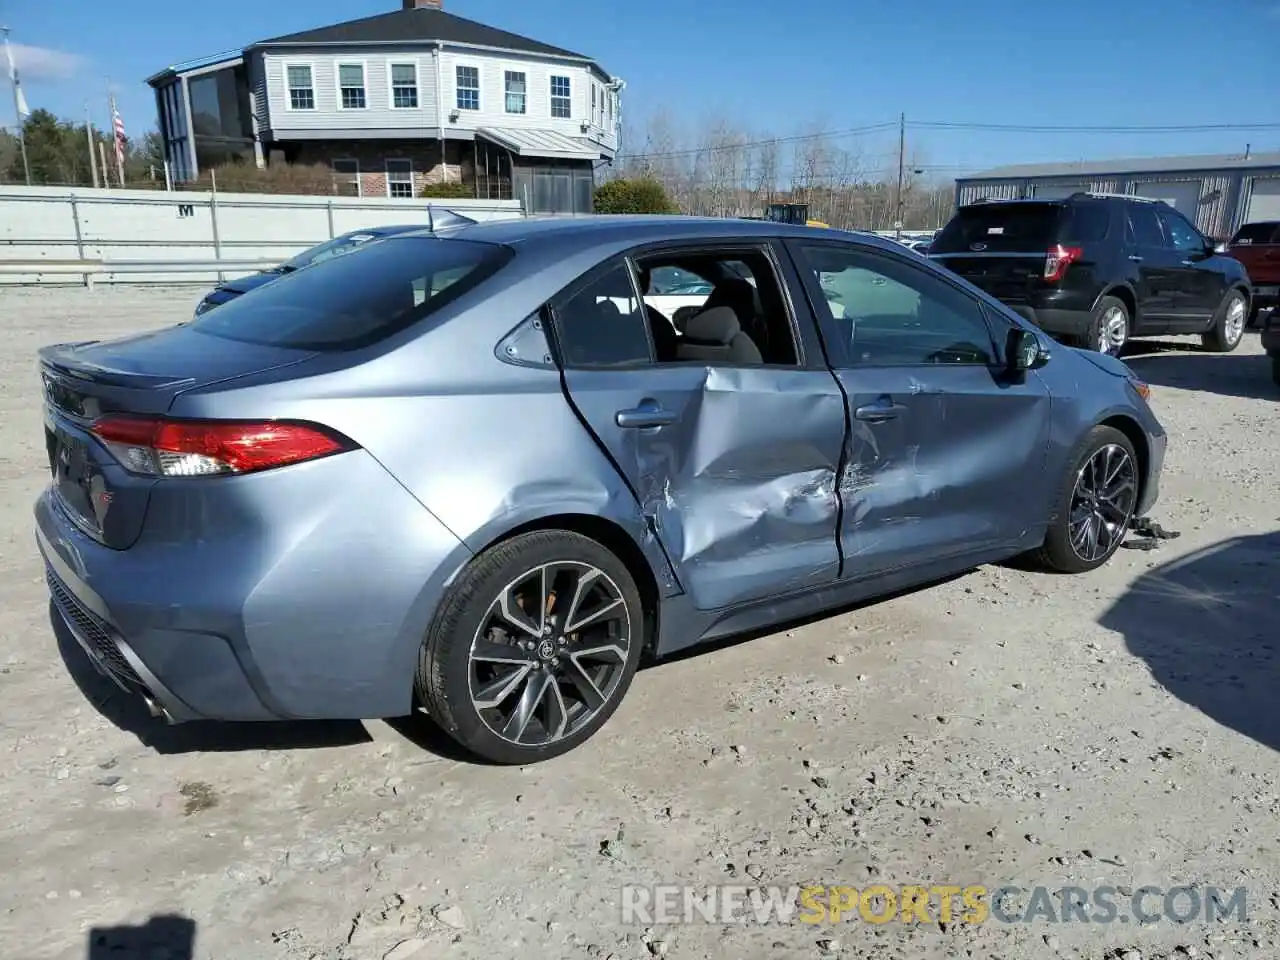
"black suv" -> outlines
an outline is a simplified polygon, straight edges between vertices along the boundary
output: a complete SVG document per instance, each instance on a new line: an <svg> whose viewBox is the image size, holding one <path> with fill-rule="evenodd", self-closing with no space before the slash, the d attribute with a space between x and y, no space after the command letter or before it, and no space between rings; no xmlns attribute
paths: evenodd
<svg viewBox="0 0 1280 960"><path fill-rule="evenodd" d="M931 245L929 256L997 298L1047 331L1098 351L1117 354L1131 336L1199 333L1208 349L1230 352L1240 343L1249 313L1251 289L1248 273L1238 261L1224 255L1183 216L1165 202L1129 196L1078 193L1060 200L983 200L961 207Z"/></svg>

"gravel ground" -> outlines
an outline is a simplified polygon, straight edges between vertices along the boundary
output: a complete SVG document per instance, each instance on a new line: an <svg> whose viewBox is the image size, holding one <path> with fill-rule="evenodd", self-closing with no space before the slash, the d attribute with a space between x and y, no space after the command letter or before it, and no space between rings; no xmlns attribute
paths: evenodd
<svg viewBox="0 0 1280 960"><path fill-rule="evenodd" d="M1276 392L1253 332L1233 356L1198 354L1190 341L1168 340L1134 356L1172 440L1154 520L1183 534L1154 552L1126 550L1095 574L1068 578L993 566L927 589L643 670L618 714L596 739L564 758L528 769L492 769L458 759L424 722L166 727L103 686L74 647L52 629L29 507L46 478L34 351L43 343L119 335L189 316L195 289L5 290L0 368L0 715L8 758L0 788L0 955L27 960L95 957L361 960L404 957L689 958L1137 958L1280 957L1280 786L1276 648L1280 618L1280 450ZM879 884L1115 887L1121 919L1142 886L1246 887L1247 920L1086 923L963 923L896 923L623 923L623 884Z"/></svg>

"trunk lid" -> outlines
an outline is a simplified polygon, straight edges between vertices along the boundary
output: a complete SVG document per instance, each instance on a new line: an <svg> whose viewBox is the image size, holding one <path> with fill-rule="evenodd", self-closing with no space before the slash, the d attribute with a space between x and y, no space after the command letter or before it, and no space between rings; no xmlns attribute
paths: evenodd
<svg viewBox="0 0 1280 960"><path fill-rule="evenodd" d="M1011 305L1030 304L1034 292L1042 286L1047 255L1046 251L1038 253L1006 253L986 255L930 254L931 258L1000 301Z"/></svg>
<svg viewBox="0 0 1280 960"><path fill-rule="evenodd" d="M1048 250L1059 242L1071 217L1067 206L1063 203L1039 201L993 201L972 204L961 208L932 243L929 256L999 300L1012 305L1027 304L1042 283Z"/></svg>
<svg viewBox="0 0 1280 960"><path fill-rule="evenodd" d="M131 547L140 532L154 478L134 475L124 470L90 432L93 421L107 413L165 414L179 393L308 360L315 352L212 338L181 325L119 340L72 343L43 347L39 352L44 399L45 442L55 499L69 518L83 533L115 549Z"/></svg>

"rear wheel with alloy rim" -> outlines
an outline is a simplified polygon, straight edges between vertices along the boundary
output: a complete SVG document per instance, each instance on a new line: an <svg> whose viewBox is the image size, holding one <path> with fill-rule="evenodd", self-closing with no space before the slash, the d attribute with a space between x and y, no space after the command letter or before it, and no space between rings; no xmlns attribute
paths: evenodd
<svg viewBox="0 0 1280 960"><path fill-rule="evenodd" d="M558 756L586 740L602 726L620 703L635 673L645 636L643 608L634 581L624 564L601 544L577 533L547 529L518 536L483 553L468 566L441 607L423 645L417 680L419 698L435 721L471 752L497 763L530 763Z"/></svg>
<svg viewBox="0 0 1280 960"><path fill-rule="evenodd" d="M1130 331L1130 315L1124 302L1115 297L1107 296L1102 298L1095 309L1091 329L1089 347L1098 352L1118 356L1127 342Z"/></svg>
<svg viewBox="0 0 1280 960"><path fill-rule="evenodd" d="M1201 337L1206 349L1217 352L1229 352L1234 350L1242 340L1248 316L1248 305L1244 294L1237 290L1231 290L1216 312L1211 329Z"/></svg>
<svg viewBox="0 0 1280 960"><path fill-rule="evenodd" d="M1137 504L1140 478L1137 458L1132 444L1125 435L1113 427L1099 426L1094 428L1079 446L1061 488L1044 544L1037 553L1037 560L1051 569L1066 573L1079 573L1095 569L1107 562L1119 547L1130 525Z"/></svg>

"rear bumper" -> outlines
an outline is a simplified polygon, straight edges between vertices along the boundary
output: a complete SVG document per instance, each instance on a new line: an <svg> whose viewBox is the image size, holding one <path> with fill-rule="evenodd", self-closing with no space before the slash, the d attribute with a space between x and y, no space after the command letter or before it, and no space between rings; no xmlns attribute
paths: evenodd
<svg viewBox="0 0 1280 960"><path fill-rule="evenodd" d="M45 560L53 605L68 629L97 665L123 687L144 695L173 720L362 719L409 713L419 645L449 578L471 553L367 454L359 451L260 475L158 484L139 540L129 550L112 550L87 537L67 517L49 489L35 503L36 541Z"/></svg>
<svg viewBox="0 0 1280 960"><path fill-rule="evenodd" d="M1019 305L1011 307L1016 313L1047 332L1052 334L1076 337L1088 337L1092 318L1091 311L1036 307Z"/></svg>
<svg viewBox="0 0 1280 960"><path fill-rule="evenodd" d="M1280 305L1280 284L1267 283L1253 285L1251 292L1251 303L1253 307L1264 309L1273 308Z"/></svg>

